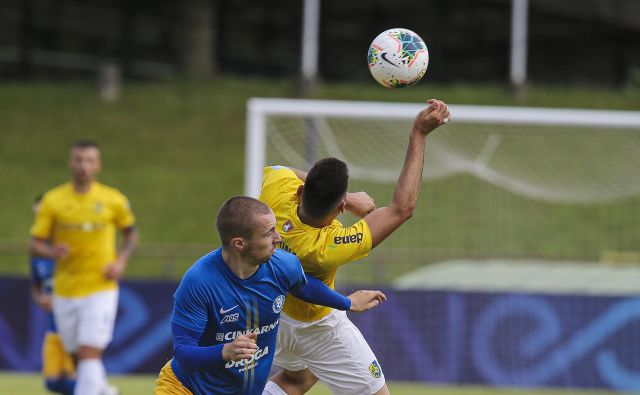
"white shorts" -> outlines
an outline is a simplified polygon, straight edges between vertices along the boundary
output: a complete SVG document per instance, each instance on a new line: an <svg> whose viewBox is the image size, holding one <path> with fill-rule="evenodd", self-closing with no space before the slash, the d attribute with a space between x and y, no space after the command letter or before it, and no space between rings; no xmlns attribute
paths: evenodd
<svg viewBox="0 0 640 395"><path fill-rule="evenodd" d="M75 298L67 298L53 295L53 307L54 319L61 339L67 352L75 353L79 346L90 346L104 350L112 339L118 303L118 290L108 290L94 293L85 297Z"/></svg>
<svg viewBox="0 0 640 395"><path fill-rule="evenodd" d="M385 382L382 370L374 354L359 330L348 318L344 311L335 310L331 313L317 322L306 323L295 320L283 313L281 315L274 364L290 371L297 371L307 368L320 380L325 383L334 394L349 395L358 395L373 394L382 388Z"/></svg>

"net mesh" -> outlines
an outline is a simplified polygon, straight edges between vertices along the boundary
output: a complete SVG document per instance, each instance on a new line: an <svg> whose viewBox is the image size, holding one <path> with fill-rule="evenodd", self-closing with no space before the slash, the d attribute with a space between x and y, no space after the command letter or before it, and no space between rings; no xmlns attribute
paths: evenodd
<svg viewBox="0 0 640 395"><path fill-rule="evenodd" d="M449 259L520 258L596 261L611 252L635 252L640 234L640 127L616 128L507 124L491 124L455 121L428 136L422 189L414 217L374 250L369 258L343 268L338 281L387 283L398 276L426 264ZM350 169L350 191L366 190L380 207L390 203L403 162L412 120L372 119L328 117L268 116L266 162L307 170L315 160L327 156L334 156L346 161ZM342 220L348 223L356 219L346 216Z"/></svg>

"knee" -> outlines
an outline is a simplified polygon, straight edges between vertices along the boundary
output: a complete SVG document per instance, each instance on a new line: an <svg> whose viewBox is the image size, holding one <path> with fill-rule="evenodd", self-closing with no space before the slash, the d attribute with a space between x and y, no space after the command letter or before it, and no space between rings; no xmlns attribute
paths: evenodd
<svg viewBox="0 0 640 395"><path fill-rule="evenodd" d="M80 346L78 349L77 354L77 358L80 359L101 359L103 350L98 348L87 346Z"/></svg>
<svg viewBox="0 0 640 395"><path fill-rule="evenodd" d="M307 368L303 370L299 371L292 372L294 371L283 370L280 375L284 382L287 387L293 386L300 390L304 392L308 391L318 380Z"/></svg>

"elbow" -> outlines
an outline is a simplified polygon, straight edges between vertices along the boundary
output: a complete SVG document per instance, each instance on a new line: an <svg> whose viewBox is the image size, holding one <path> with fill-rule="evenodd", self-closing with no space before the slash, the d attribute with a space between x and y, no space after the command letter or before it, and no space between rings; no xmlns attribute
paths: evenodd
<svg viewBox="0 0 640 395"><path fill-rule="evenodd" d="M410 204L408 204L397 208L397 214L400 219L404 222L410 219L414 214L416 207L415 201Z"/></svg>

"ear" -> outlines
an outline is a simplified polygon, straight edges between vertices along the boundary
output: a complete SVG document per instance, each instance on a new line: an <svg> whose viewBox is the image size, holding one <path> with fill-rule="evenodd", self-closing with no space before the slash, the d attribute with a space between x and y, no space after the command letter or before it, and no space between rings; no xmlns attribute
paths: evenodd
<svg viewBox="0 0 640 395"><path fill-rule="evenodd" d="M296 196L299 198L301 198L303 193L304 187L304 185L300 185L297 190L296 192Z"/></svg>
<svg viewBox="0 0 640 395"><path fill-rule="evenodd" d="M245 241L244 239L240 237L235 237L237 238L232 238L230 242L230 246L235 250L239 251L243 251L246 245Z"/></svg>
<svg viewBox="0 0 640 395"><path fill-rule="evenodd" d="M346 198L340 202L340 203L338 207L338 212L341 214L345 212L346 208Z"/></svg>

